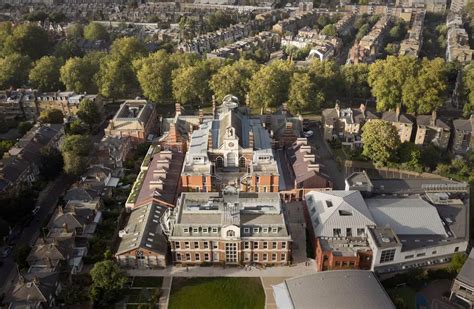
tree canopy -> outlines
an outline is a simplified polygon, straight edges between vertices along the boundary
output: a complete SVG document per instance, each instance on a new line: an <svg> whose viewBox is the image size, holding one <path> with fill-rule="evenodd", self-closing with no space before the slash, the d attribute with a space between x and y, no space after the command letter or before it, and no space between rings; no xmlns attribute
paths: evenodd
<svg viewBox="0 0 474 309"><path fill-rule="evenodd" d="M60 68L60 76L61 82L65 85L67 90L79 93L97 93L98 90L96 82L100 66L100 61L106 54L97 51L96 53L90 53L82 58L78 57L68 59L64 65Z"/></svg>
<svg viewBox="0 0 474 309"><path fill-rule="evenodd" d="M44 56L35 62L29 74L29 79L33 87L37 88L42 91L57 91L64 87L63 86L60 81L60 69L62 65L62 60L57 58L53 56Z"/></svg>
<svg viewBox="0 0 474 309"><path fill-rule="evenodd" d="M114 262L110 260L105 260L95 264L90 273L92 281L90 292L91 299L95 302L104 305L112 303L118 298L128 279L126 275L121 270L119 266Z"/></svg>
<svg viewBox="0 0 474 309"><path fill-rule="evenodd" d="M11 87L21 87L26 84L28 79L28 75L29 69L31 65L30 57L15 53L4 57L5 58L0 58L0 88L5 89Z"/></svg>
<svg viewBox="0 0 474 309"><path fill-rule="evenodd" d="M83 32L84 38L88 40L107 40L109 39L109 35L107 30L102 24L95 22L90 22L85 28L84 26Z"/></svg>
<svg viewBox="0 0 474 309"><path fill-rule="evenodd" d="M13 27L12 33L5 39L4 46L4 54L18 53L25 56L29 56L32 60L36 60L47 54L51 46L47 32L38 26L37 25L24 23Z"/></svg>
<svg viewBox="0 0 474 309"><path fill-rule="evenodd" d="M64 120L63 121L64 116L61 110L57 109L48 109L41 112L39 117L39 121L43 123L57 124L61 124Z"/></svg>
<svg viewBox="0 0 474 309"><path fill-rule="evenodd" d="M376 165L384 165L392 159L400 143L400 140L396 128L391 124L382 120L372 120L364 124L362 136L363 150L362 154L372 160Z"/></svg>
<svg viewBox="0 0 474 309"><path fill-rule="evenodd" d="M101 114L96 103L88 99L83 99L80 103L79 108L77 112L77 116L86 124L88 125L90 130L91 130L94 125L100 123Z"/></svg>

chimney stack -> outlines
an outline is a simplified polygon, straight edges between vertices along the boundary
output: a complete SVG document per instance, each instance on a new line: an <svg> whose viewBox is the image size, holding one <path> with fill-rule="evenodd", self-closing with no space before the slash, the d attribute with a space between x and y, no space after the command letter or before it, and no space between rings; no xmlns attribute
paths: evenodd
<svg viewBox="0 0 474 309"><path fill-rule="evenodd" d="M204 113L202 109L199 109L199 123L201 124L203 123Z"/></svg>
<svg viewBox="0 0 474 309"><path fill-rule="evenodd" d="M396 109L395 113L396 111L396 119L397 123L399 121L400 111L400 107L401 106L397 105Z"/></svg>
<svg viewBox="0 0 474 309"><path fill-rule="evenodd" d="M214 119L216 116L216 104L215 95L212 95L212 112Z"/></svg>
<svg viewBox="0 0 474 309"><path fill-rule="evenodd" d="M283 103L282 106L282 114L285 115L286 115L288 110L288 106L287 103Z"/></svg>
<svg viewBox="0 0 474 309"><path fill-rule="evenodd" d="M432 113L431 121L431 125L434 126L435 126L437 117L437 113L435 109Z"/></svg>
<svg viewBox="0 0 474 309"><path fill-rule="evenodd" d="M208 150L211 150L212 148L212 139L213 139L212 135L212 131L209 131L208 138Z"/></svg>
<svg viewBox="0 0 474 309"><path fill-rule="evenodd" d="M365 118L366 113L365 115L366 109L365 103L364 105L363 102L360 106L360 112L361 112Z"/></svg>
<svg viewBox="0 0 474 309"><path fill-rule="evenodd" d="M251 149L253 149L254 145L254 135L252 131L250 131L249 134L249 146L247 146Z"/></svg>
<svg viewBox="0 0 474 309"><path fill-rule="evenodd" d="M339 101L336 101L335 109L337 114L338 119L340 116L340 110Z"/></svg>
<svg viewBox="0 0 474 309"><path fill-rule="evenodd" d="M175 111L176 115L181 115L181 107L180 103L176 103L175 106Z"/></svg>

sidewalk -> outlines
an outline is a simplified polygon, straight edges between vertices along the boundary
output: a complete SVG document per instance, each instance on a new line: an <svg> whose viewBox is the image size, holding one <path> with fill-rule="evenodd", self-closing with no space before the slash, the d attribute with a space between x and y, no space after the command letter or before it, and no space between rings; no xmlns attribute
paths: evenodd
<svg viewBox="0 0 474 309"><path fill-rule="evenodd" d="M249 270L239 266L236 267L228 266L224 268L220 266L192 266L188 267L170 266L164 269L131 269L126 271L129 276L160 277L291 277L308 274L316 273L315 263L313 259L306 267L304 262L296 264L292 266L282 266L268 267L265 269L259 269L253 267Z"/></svg>
<svg viewBox="0 0 474 309"><path fill-rule="evenodd" d="M159 308L167 309L169 304L169 300L172 284L172 277L164 277L163 280L161 291L161 296L159 299L159 304L158 302Z"/></svg>

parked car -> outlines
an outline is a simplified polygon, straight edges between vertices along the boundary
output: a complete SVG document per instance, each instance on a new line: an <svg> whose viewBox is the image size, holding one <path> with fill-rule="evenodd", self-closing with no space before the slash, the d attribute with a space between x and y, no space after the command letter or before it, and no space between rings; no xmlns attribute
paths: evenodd
<svg viewBox="0 0 474 309"><path fill-rule="evenodd" d="M315 133L311 130L307 130L303 132L304 137L309 138L313 136L314 134Z"/></svg>

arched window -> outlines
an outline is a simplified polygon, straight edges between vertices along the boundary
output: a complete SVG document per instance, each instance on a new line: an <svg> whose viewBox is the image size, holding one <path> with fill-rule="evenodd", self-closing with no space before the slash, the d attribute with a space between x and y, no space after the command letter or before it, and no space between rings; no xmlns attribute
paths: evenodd
<svg viewBox="0 0 474 309"><path fill-rule="evenodd" d="M235 232L231 230L227 231L227 236L230 237L234 237L235 236Z"/></svg>
<svg viewBox="0 0 474 309"><path fill-rule="evenodd" d="M236 156L235 154L230 152L230 153L227 154L227 166L230 167L235 167L237 162L236 163L237 159L236 161Z"/></svg>
<svg viewBox="0 0 474 309"><path fill-rule="evenodd" d="M222 157L217 157L216 160L216 167L221 168L224 166L224 162Z"/></svg>
<svg viewBox="0 0 474 309"><path fill-rule="evenodd" d="M246 165L246 161L245 157L240 157L239 162L239 167L245 167Z"/></svg>

